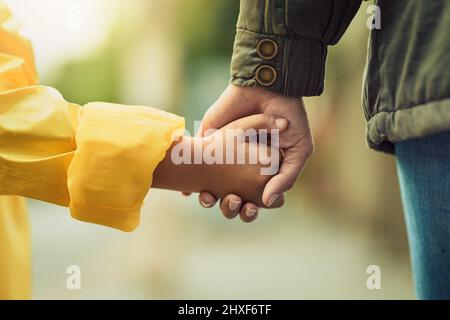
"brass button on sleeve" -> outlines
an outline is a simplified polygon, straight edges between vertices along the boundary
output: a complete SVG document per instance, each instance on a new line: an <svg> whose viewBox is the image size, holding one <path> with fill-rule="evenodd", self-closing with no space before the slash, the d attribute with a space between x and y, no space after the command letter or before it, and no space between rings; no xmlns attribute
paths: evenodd
<svg viewBox="0 0 450 320"><path fill-rule="evenodd" d="M275 82L277 78L277 74L276 70L272 67L268 65L263 65L257 68L255 78L256 76L256 81L261 85L266 87L270 86L275 83Z"/></svg>
<svg viewBox="0 0 450 320"><path fill-rule="evenodd" d="M278 46L276 42L270 39L262 39L257 45L256 51L259 57L266 60L270 60L274 58L278 53Z"/></svg>

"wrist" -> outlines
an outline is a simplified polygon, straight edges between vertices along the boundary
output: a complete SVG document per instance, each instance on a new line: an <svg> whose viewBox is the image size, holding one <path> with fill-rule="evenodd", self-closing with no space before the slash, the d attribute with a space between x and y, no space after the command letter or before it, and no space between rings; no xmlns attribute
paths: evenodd
<svg viewBox="0 0 450 320"><path fill-rule="evenodd" d="M179 137L174 141L169 149L168 149L164 158L158 165L153 175L152 188L166 189L180 191L193 191L189 189L184 189L188 187L188 183L192 177L192 169L190 165L185 163L177 164L173 161L174 153L176 149L188 150L193 143L192 138L183 136L184 137Z"/></svg>
<svg viewBox="0 0 450 320"><path fill-rule="evenodd" d="M153 178L152 187L155 188L189 192L199 192L210 186L206 182L211 170L211 165L205 165L202 156L202 152L207 140L200 137L192 137L184 136L178 138L167 151L164 159L159 164L154 173ZM196 159L195 152L199 153ZM182 161L177 158L182 157Z"/></svg>

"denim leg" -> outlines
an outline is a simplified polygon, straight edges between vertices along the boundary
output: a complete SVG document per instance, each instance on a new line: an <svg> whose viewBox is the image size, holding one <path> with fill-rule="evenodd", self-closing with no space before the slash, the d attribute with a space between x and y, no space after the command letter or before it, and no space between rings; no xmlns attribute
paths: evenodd
<svg viewBox="0 0 450 320"><path fill-rule="evenodd" d="M416 291L418 299L450 299L450 132L423 138L404 141L396 144L397 166L406 221Z"/></svg>

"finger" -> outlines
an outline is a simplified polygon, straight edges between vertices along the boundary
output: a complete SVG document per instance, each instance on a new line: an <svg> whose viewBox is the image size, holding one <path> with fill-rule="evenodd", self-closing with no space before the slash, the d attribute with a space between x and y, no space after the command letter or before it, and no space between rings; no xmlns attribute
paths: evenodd
<svg viewBox="0 0 450 320"><path fill-rule="evenodd" d="M274 129L278 129L280 133L284 132L287 128L289 123L287 119L270 116L263 114L256 114L239 119L232 122L225 126L224 129L243 129L241 130L254 129L256 130L261 129L265 129L269 130Z"/></svg>
<svg viewBox="0 0 450 320"><path fill-rule="evenodd" d="M247 203L243 205L240 211L240 219L244 222L248 223L253 221L257 218L258 214L258 210L259 210L256 204L252 203Z"/></svg>
<svg viewBox="0 0 450 320"><path fill-rule="evenodd" d="M236 93L237 88L231 85L222 93L222 94L219 98L208 110L203 118L199 129L197 133L199 136L203 136L205 131L212 129L219 129L231 122L237 119L253 114L257 113L257 105L242 95Z"/></svg>
<svg viewBox="0 0 450 320"><path fill-rule="evenodd" d="M214 195L211 194L207 192L203 192L199 194L199 201L201 205L205 208L210 208L214 206L217 201L217 200Z"/></svg>
<svg viewBox="0 0 450 320"><path fill-rule="evenodd" d="M236 217L239 213L241 209L242 201L242 199L238 196L233 194L229 194L223 198L220 204L220 208L222 212L223 215L228 219L232 219Z"/></svg>
<svg viewBox="0 0 450 320"><path fill-rule="evenodd" d="M271 178L265 186L262 199L264 204L269 207L273 205L278 199L279 195L287 191L292 188L296 180L307 161L309 155L305 154L301 151L297 150L294 146L293 148L285 150L284 157L278 174Z"/></svg>

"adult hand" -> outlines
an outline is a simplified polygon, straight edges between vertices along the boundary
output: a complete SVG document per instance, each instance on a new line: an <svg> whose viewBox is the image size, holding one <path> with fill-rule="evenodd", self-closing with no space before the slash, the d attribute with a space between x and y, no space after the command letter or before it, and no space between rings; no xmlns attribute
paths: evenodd
<svg viewBox="0 0 450 320"><path fill-rule="evenodd" d="M271 207L279 197L283 197L283 193L292 188L297 178L313 151L313 142L308 119L302 99L289 97L257 87L241 87L229 85L218 99L205 114L198 134L203 135L207 130L220 128L235 120L254 114L264 114L272 117L288 119L289 123L287 130L281 134L279 143L283 156L282 162L278 174L271 178L264 189L262 201L267 207ZM231 219L239 214L242 220L246 222L252 221L257 218L258 208L254 203L242 203L242 199L238 195L230 194L223 198L220 205L221 210L224 216ZM199 196L200 203L205 207L212 207L217 201L215 196L207 192L203 192Z"/></svg>

